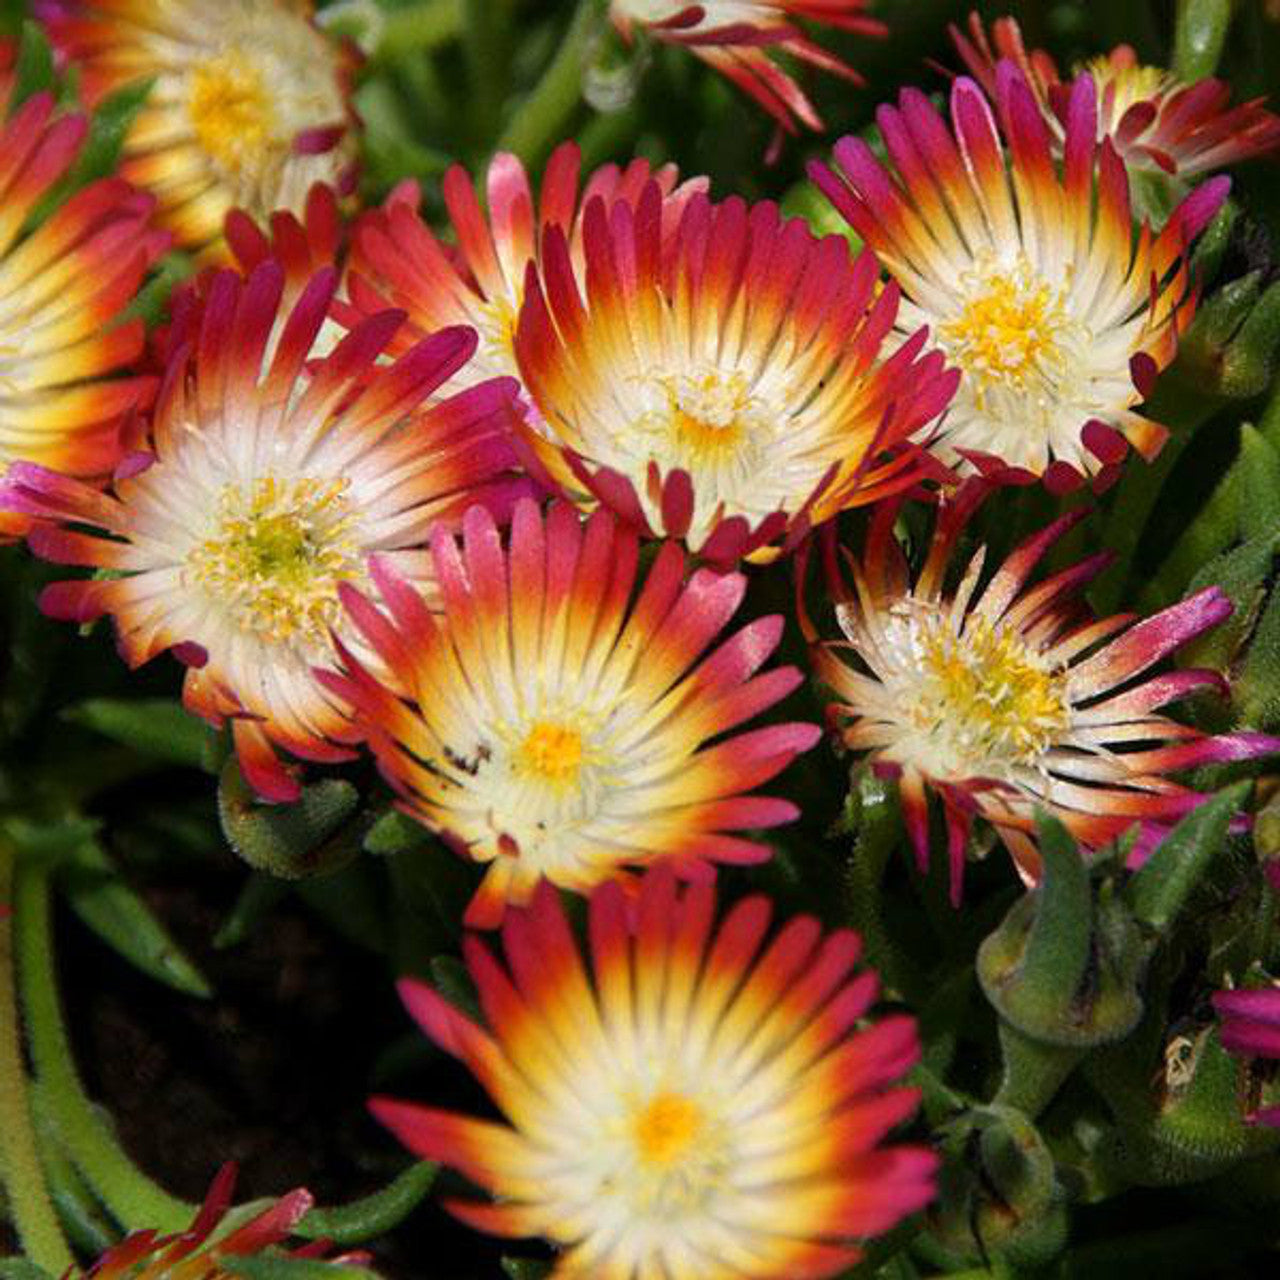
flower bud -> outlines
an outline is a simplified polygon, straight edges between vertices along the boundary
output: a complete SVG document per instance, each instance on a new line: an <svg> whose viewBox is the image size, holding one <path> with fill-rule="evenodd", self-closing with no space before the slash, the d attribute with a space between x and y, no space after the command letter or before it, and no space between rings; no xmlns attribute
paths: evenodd
<svg viewBox="0 0 1280 1280"><path fill-rule="evenodd" d="M993 1105L967 1111L949 1127L943 1143L945 1161L936 1206L929 1215L929 1231L924 1251L948 1268L983 1263L994 1255L1017 1265L1041 1265L1059 1254L1067 1237L1066 1194L1057 1176L1054 1158L1034 1125L1019 1110Z"/></svg>
<svg viewBox="0 0 1280 1280"><path fill-rule="evenodd" d="M300 798L292 804L260 803L243 778L234 757L225 764L219 781L218 810L223 832L232 848L250 866L280 878L293 880L335 872L350 862L360 851L362 834L349 821L357 807L358 793L350 783L340 779L325 779L303 787Z"/></svg>

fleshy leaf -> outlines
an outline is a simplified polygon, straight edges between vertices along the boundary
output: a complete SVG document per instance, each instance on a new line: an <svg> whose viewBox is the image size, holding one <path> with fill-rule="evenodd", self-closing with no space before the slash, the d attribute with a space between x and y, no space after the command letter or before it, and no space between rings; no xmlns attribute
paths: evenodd
<svg viewBox="0 0 1280 1280"><path fill-rule="evenodd" d="M355 811L359 798L355 787L342 779L324 779L303 787L300 799L291 804L262 804L244 780L234 757L223 767L218 790L218 811L224 833L235 852L251 866L285 879L298 879L339 869L359 853L359 841L346 838L345 824Z"/></svg>
<svg viewBox="0 0 1280 1280"><path fill-rule="evenodd" d="M174 700L161 698L139 699L93 698L65 710L61 715L69 721L87 727L148 757L164 763L203 768L208 755L208 739L214 731Z"/></svg>
<svg viewBox="0 0 1280 1280"><path fill-rule="evenodd" d="M173 939L145 902L122 880L116 868L97 840L82 840L58 866L59 884L76 914L106 944L141 971L176 990L206 999L213 993L210 984Z"/></svg>
<svg viewBox="0 0 1280 1280"><path fill-rule="evenodd" d="M1127 888L1127 895L1137 920L1160 932L1168 931L1184 906L1189 895L1224 844L1232 817L1237 813L1250 787L1250 783L1241 783L1224 790L1188 815L1159 844L1139 871L1135 873Z"/></svg>

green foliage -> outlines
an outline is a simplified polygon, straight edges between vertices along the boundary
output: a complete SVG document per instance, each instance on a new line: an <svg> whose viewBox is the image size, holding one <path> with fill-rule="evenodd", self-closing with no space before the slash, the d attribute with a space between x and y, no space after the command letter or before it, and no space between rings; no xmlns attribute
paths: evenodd
<svg viewBox="0 0 1280 1280"><path fill-rule="evenodd" d="M267 1254L236 1258L228 1257L220 1259L220 1268L231 1275L243 1277L247 1280L377 1280L377 1272L359 1266L331 1263L316 1260L275 1257Z"/></svg>
<svg viewBox="0 0 1280 1280"><path fill-rule="evenodd" d="M178 991L206 999L212 994L209 984L147 904L124 882L114 864L96 840L86 839L76 844L58 864L59 884L74 912L95 934L141 971Z"/></svg>
<svg viewBox="0 0 1280 1280"><path fill-rule="evenodd" d="M1221 852L1231 820L1235 817L1249 790L1249 784L1242 783L1225 790L1193 811L1166 836L1126 887L1127 897L1136 920L1160 933L1168 932L1185 906L1193 888L1206 873L1212 859Z"/></svg>
<svg viewBox="0 0 1280 1280"><path fill-rule="evenodd" d="M342 779L324 779L304 787L300 798L292 804L261 803L245 781L234 758L223 767L218 790L218 812L228 843L251 867L288 880L336 871L359 853L359 834L350 830L348 823L357 810L360 796L353 785Z"/></svg>
<svg viewBox="0 0 1280 1280"><path fill-rule="evenodd" d="M68 721L85 726L159 763L204 768L209 757L209 740L212 732L206 724L184 709L179 702L169 699L94 698L66 709L62 714Z"/></svg>
<svg viewBox="0 0 1280 1280"><path fill-rule="evenodd" d="M1280 1137L1245 1120L1245 1110L1280 1093L1275 1077L1224 1052L1207 1000L1225 982L1266 982L1280 964L1276 898L1258 863L1280 853L1276 796L1261 811L1254 841L1231 825L1264 796L1275 762L1249 766L1181 821L1134 872L1125 846L1085 857L1059 822L1040 817L1041 883L1024 893L994 832L978 822L966 850L966 901L951 908L939 859L921 875L904 833L896 786L818 747L778 787L805 810L795 826L768 834L778 852L768 867L720 875L724 899L764 887L782 918L802 909L859 931L885 996L918 1018L923 1054L911 1078L924 1097L917 1133L945 1156L941 1196L931 1210L873 1245L854 1275L899 1280L947 1274L1040 1280L1157 1274L1247 1276L1274 1262L1273 1210L1280 1201ZM266 805L252 795L221 736L182 709L175 666L125 673L103 628L83 639L37 615L31 600L56 574L13 547L1 555L0 835L23 879L52 883L75 917L142 974L192 999L211 999L211 984L153 903L152 885L212 886L210 942L225 950L270 933L278 907L306 910L324 941L396 976L421 976L470 1017L483 1021L474 985L456 953L479 870L398 810L368 766L299 770L306 784L296 804ZM946 93L925 60L956 65L943 33L969 6L940 0L882 0L875 8L894 33L880 44L822 29L821 41L867 74L865 91L797 70L829 128L788 142L774 165L761 163L773 126L685 49L616 35L599 0L533 6L506 0L343 0L320 7L327 27L360 43L361 199L374 201L407 176L422 183L425 216L442 229L440 177L457 160L477 174L497 148L514 149L536 174L557 141L576 138L587 168L639 155L711 177L714 194L774 199L820 234L858 238L803 178L804 164L848 133L881 147L872 113L907 83ZM1207 666L1231 679L1230 700L1193 699L1183 709L1195 723L1220 729L1280 730L1280 398L1274 398L1280 351L1280 206L1272 166L1237 173L1232 197L1199 241L1191 266L1203 303L1147 410L1172 428L1170 444L1153 465L1131 459L1113 491L1080 496L1092 513L1060 555L1109 546L1118 562L1094 592L1094 604L1152 611L1216 584L1234 603L1233 616L1179 651L1179 664ZM78 1039L60 1021L51 930L24 898L12 922L24 955L31 1079L22 1078L49 1196L73 1244L91 1254L120 1226L177 1229L195 1212L137 1170L74 1069ZM1241 98L1268 89L1280 51L1280 27L1261 3L1182 0L1175 6L1128 0L1102 6L1061 1L1013 5L1032 44L1045 44L1064 68L1123 39L1187 77L1221 74ZM396 1230L435 1188L435 1166L416 1163L366 1198L309 1212L300 1233L352 1247ZM107 97L91 115L82 153L31 222L117 166L125 137L153 86L141 80ZM48 42L17 0L0 0L0 30L21 34L10 112L39 91L72 106L76 71L59 76ZM1040 490L991 502L970 539L1004 547L1066 507ZM154 329L195 262L178 251L164 257L128 311ZM364 1268L268 1255L225 1263L251 1280L373 1276ZM1186 185L1155 173L1134 181L1136 206L1163 220ZM751 605L791 600L786 566L750 566ZM547 1262L498 1254L492 1264L514 1280L541 1280ZM0 1260L0 1280L52 1280L56 1272L18 1258ZM912 509L902 517L917 564L928 519ZM403 1041L367 1045L370 1081ZM794 715L814 720L820 701L802 689ZM789 660L804 661L802 643L789 627ZM840 826L825 829L849 779ZM856 539L861 513L843 521Z"/></svg>
<svg viewBox="0 0 1280 1280"><path fill-rule="evenodd" d="M26 101L38 93L55 91L57 87L52 51L41 27L33 21L25 21L22 26L20 43L14 69L14 80L8 103L10 116Z"/></svg>

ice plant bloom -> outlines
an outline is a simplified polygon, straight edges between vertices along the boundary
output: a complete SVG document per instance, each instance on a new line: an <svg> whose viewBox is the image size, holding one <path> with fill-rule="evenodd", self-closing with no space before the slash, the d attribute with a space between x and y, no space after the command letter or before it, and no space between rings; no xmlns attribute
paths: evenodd
<svg viewBox="0 0 1280 1280"><path fill-rule="evenodd" d="M985 572L985 549L978 549L953 586L947 580L953 551L986 486L972 479L941 507L929 552L914 583L891 528L897 513L890 504L876 511L861 558L849 558L853 586L837 585L836 616L845 640L815 648L815 672L838 696L830 711L846 745L868 755L877 772L897 778L907 823L922 869L929 857L928 788L942 800L946 818L953 899L959 901L967 835L975 816L992 823L1028 881L1038 876L1034 812L1039 805L1064 822L1084 851L1097 850L1137 822L1145 825L1148 844L1207 797L1169 779L1170 772L1275 752L1280 740L1249 732L1212 737L1157 713L1157 709L1200 688L1225 691L1225 681L1211 670L1187 669L1152 675L1150 670L1184 643L1224 619L1232 610L1224 592L1212 586L1136 624L1131 613L1093 620L1078 594L1110 560L1105 551L1030 585L1035 567L1083 511L1067 514L1025 541L992 573Z"/></svg>
<svg viewBox="0 0 1280 1280"><path fill-rule="evenodd" d="M787 132L796 132L797 121L816 131L824 127L814 107L791 75L772 54L780 52L860 85L863 80L848 64L808 38L794 20L804 19L867 36L884 37L889 29L866 14L867 0L706 0L694 5L678 0L611 0L610 11L614 24L628 42L638 26L655 39L683 45L751 97Z"/></svg>
<svg viewBox="0 0 1280 1280"><path fill-rule="evenodd" d="M597 196L610 205L619 201L634 203L651 180L662 194L661 217L666 234L672 233L689 195L706 187L706 178L692 178L679 185L677 168L670 164L653 171L645 160L635 159L624 170L611 163L591 173L579 198L580 154L575 143L559 145L549 158L536 199L523 165L516 156L500 152L490 163L486 177L487 217L477 198L469 172L454 165L443 178L442 193L457 244L442 244L417 210L417 191L410 183L397 189L383 207L361 216L352 258L349 293L357 313L369 314L393 306L403 309L410 319L399 341L408 344L423 333L454 324L468 324L480 333L480 349L467 371L467 377L518 376L513 347L515 325L523 298L526 268L536 257L544 230L558 225L569 239L580 263L581 209Z"/></svg>
<svg viewBox="0 0 1280 1280"><path fill-rule="evenodd" d="M820 736L815 725L789 723L723 736L791 692L802 678L792 666L756 674L782 636L782 618L761 617L707 653L743 599L744 577L698 569L686 581L684 558L675 544L662 545L636 596L638 536L601 511L583 525L572 507L557 504L544 519L528 500L517 504L506 549L490 514L479 506L466 513L462 544L438 528L431 549L443 612L435 618L417 592L375 561L373 572L390 618L353 590L343 590L353 620L394 680L390 689L344 652L345 675L324 677L336 694L356 708L384 774L404 799L406 810L489 869L468 911L469 924L498 924L508 902L525 903L541 877L581 893L635 865L666 859L687 878L707 876L713 863L767 860L769 848L725 833L789 822L798 811L786 800L743 794L776 774Z"/></svg>
<svg viewBox="0 0 1280 1280"><path fill-rule="evenodd" d="M271 260L278 264L284 275L282 303L268 352L282 333L287 314L317 273L335 266L341 279L347 255L348 228L341 212L340 199L332 187L318 183L309 191L300 217L287 209L274 211L264 225L241 208L228 212L223 229L231 262L246 278L260 265ZM348 330L333 314L342 306L336 296L311 352L313 359L329 354ZM414 345L413 341L400 343L397 337L392 340L395 353L400 355ZM216 276L217 268L208 269L203 285Z"/></svg>
<svg viewBox="0 0 1280 1280"><path fill-rule="evenodd" d="M1187 84L1166 68L1141 64L1131 46L1121 45L1075 70L1091 76L1099 92L1098 138L1109 138L1130 170L1147 170L1190 178L1280 149L1280 118L1264 107L1264 97L1230 107L1231 87L1225 82L1211 77ZM1050 54L1040 49L1027 51L1017 21L1008 17L995 21L989 37L979 15L970 14L967 36L952 24L952 41L969 70L995 101L998 62L1008 58L1021 69L1059 147L1065 135L1071 92Z"/></svg>
<svg viewBox="0 0 1280 1280"><path fill-rule="evenodd" d="M848 929L826 934L812 917L794 917L768 938L772 906L760 895L742 900L716 926L714 892L702 883L679 891L671 876L651 871L631 904L616 883L595 890L589 908L590 955L585 963L553 889L543 884L528 908L510 912L502 936L506 966L474 935L464 945L487 1025L479 1026L428 986L410 979L400 985L406 1006L430 1037L469 1067L503 1113L505 1124L378 1097L371 1108L417 1155L456 1167L496 1201L452 1200L447 1208L480 1230L504 1236L543 1236L561 1248L551 1275L608 1280L654 1275L673 1280L794 1280L835 1275L858 1261L857 1239L880 1234L933 1199L937 1156L921 1147L882 1144L887 1132L915 1112L919 1092L896 1084L919 1056L914 1020L901 1014L863 1023L878 990L875 973L855 971L861 943Z"/></svg>
<svg viewBox="0 0 1280 1280"><path fill-rule="evenodd" d="M476 340L469 330L444 330L390 365L377 363L401 317L393 311L360 324L327 358L306 367L334 291L334 272L320 272L307 287L274 342L283 273L268 261L244 281L231 271L219 273L186 333L175 324L174 343L146 451L131 458L107 494L30 464L11 468L0 505L44 520L29 535L32 549L52 560L113 571L108 577L54 584L41 597L46 613L80 622L110 613L116 622L122 656L135 667L168 648L190 665L183 691L187 707L215 723L231 717L235 744L247 781L268 799L294 799L299 787L273 751L274 743L305 759L342 760L351 754L339 744L357 736L342 707L312 677L311 668L330 654L330 631L346 629L337 594L340 583L366 581L368 558L376 552L418 581L428 570L421 547L434 521L453 519L475 501L511 502L508 419L514 383L490 382L427 410L422 403L470 357Z"/></svg>
<svg viewBox="0 0 1280 1280"><path fill-rule="evenodd" d="M313 1204L312 1194L302 1188L290 1192L238 1228L214 1239L218 1227L231 1207L236 1171L234 1164L225 1164L211 1185L202 1208L187 1230L165 1236L151 1230L135 1231L100 1257L88 1272L68 1273L89 1280L230 1280L239 1273L234 1260L256 1256L268 1251L277 1256L324 1264L328 1246L322 1241L291 1250L278 1249ZM367 1254L349 1254L328 1259L337 1270L341 1265L365 1262Z"/></svg>
<svg viewBox="0 0 1280 1280"><path fill-rule="evenodd" d="M676 536L709 561L728 563L748 554L762 560L844 508L873 501L919 480L927 455L906 443L942 412L957 384L938 353L919 357L927 335L918 332L883 360L880 346L896 320L898 288L877 286L878 266L869 252L854 260L843 237L816 238L801 219L784 220L771 202L748 205L736 197L715 205L700 193L690 197L675 235L664 240L658 223L659 190L651 184L634 206L591 201L583 214L583 270L577 271L565 235L555 226L546 234L540 272L531 268L515 342L520 371L543 421L525 428L526 441L555 483L586 508L601 502L644 531Z"/></svg>
<svg viewBox="0 0 1280 1280"><path fill-rule="evenodd" d="M310 0L170 0L79 0L50 7L44 20L56 45L77 65L89 105L126 83L153 78L154 85L126 140L121 172L138 186L157 194L163 220L183 246L200 251L204 261L224 261L223 221L230 208L244 208L261 221L281 207L300 213L310 187L319 180L346 190L353 180L354 142L348 96L354 56L316 28Z"/></svg>
<svg viewBox="0 0 1280 1280"><path fill-rule="evenodd" d="M898 324L904 335L927 323L942 351L965 375L944 421L943 459L1042 477L1052 488L1068 488L1086 475L1112 479L1130 444L1148 458L1158 452L1168 432L1135 410L1158 371L1169 363L1197 302L1185 260L1187 246L1226 198L1227 179L1212 179L1189 195L1156 236L1146 223L1133 235L1128 175L1111 140L1098 141L1097 95L1089 76L1075 81L1066 113L1064 164L1057 168L1050 133L1027 81L1012 63L1002 62L996 74L996 95L1008 147L980 87L967 77L956 80L951 90L951 130L920 91L904 89L897 108L881 107L877 119L895 178L861 139L846 136L835 148L835 171L815 162L809 170L817 183L881 259L904 293Z"/></svg>
<svg viewBox="0 0 1280 1280"><path fill-rule="evenodd" d="M1243 1058L1280 1061L1280 985L1257 989L1240 989L1220 991L1214 994L1212 1002L1220 1021L1220 1036L1223 1047L1232 1054ZM1255 1111L1248 1118L1252 1121L1280 1129L1280 1106L1270 1106Z"/></svg>
<svg viewBox="0 0 1280 1280"><path fill-rule="evenodd" d="M86 479L106 478L123 453L121 432L127 416L155 390L153 378L116 376L144 349L143 322L120 319L146 271L164 247L165 236L148 229L152 201L116 178L99 181L80 191L33 231L23 231L38 203L67 172L78 156L88 126L82 114L57 114L50 94L33 95L0 125L0 395L0 471L9 461L31 461ZM30 522L11 513L0 513L0 536L22 533ZM6 113L8 89L0 73L0 118Z"/></svg>

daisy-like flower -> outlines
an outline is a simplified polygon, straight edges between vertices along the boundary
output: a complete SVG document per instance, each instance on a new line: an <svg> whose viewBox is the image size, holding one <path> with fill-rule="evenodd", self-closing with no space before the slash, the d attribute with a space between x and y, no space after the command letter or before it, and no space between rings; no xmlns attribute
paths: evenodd
<svg viewBox="0 0 1280 1280"><path fill-rule="evenodd" d="M845 641L815 647L815 671L839 698L829 709L848 747L867 752L876 771L897 778L909 831L923 869L929 856L928 788L944 802L953 899L959 902L966 838L978 815L994 825L1027 881L1038 878L1039 860L1033 841L1037 805L1061 819L1084 850L1096 850L1140 822L1150 842L1207 797L1169 779L1170 772L1280 751L1280 740L1253 733L1209 736L1157 713L1157 709L1198 689L1226 690L1223 678L1211 670L1189 669L1151 675L1150 670L1187 641L1226 618L1232 607L1219 588L1208 588L1136 624L1131 613L1095 620L1078 597L1081 590L1110 560L1105 551L1029 586L1034 568L1083 511L1067 514L1024 542L990 575L984 574L985 549L977 550L953 588L946 582L955 546L988 486L972 479L941 507L932 544L914 583L891 528L897 513L892 504L876 510L861 559L851 559L852 589L837 582L836 616Z"/></svg>
<svg viewBox="0 0 1280 1280"><path fill-rule="evenodd" d="M554 226L545 237L540 273L531 267L514 345L522 374L542 421L524 426L526 441L554 482L583 507L603 503L644 531L665 531L711 561L728 563L746 555L765 560L841 509L875 500L918 481L928 456L905 443L942 412L957 384L938 353L919 358L927 334L919 332L881 361L881 345L896 319L898 288L877 286L878 266L869 252L854 260L843 237L816 238L801 219L783 220L773 203L711 202L700 193L690 198L674 236L663 239L658 220L660 192L651 184L634 205L589 202L583 218L583 270L576 270L565 235Z"/></svg>
<svg viewBox="0 0 1280 1280"><path fill-rule="evenodd" d="M1099 140L1109 138L1130 170L1144 169L1189 178L1275 151L1280 145L1280 118L1265 108L1263 97L1230 107L1231 87L1223 81L1209 77L1188 85L1164 67L1140 64L1132 47L1121 44L1108 54L1092 59L1076 70L1093 78L1100 98L1097 124ZM1008 59L1021 69L1059 146L1064 142L1072 86L1064 81L1052 57L1042 49L1027 51L1017 21L1007 16L993 23L990 38L978 14L970 13L968 37L953 24L950 29L953 43L971 73L995 101L998 61Z"/></svg>
<svg viewBox="0 0 1280 1280"><path fill-rule="evenodd" d="M244 1224L214 1240L216 1232L231 1206L236 1173L234 1164L224 1165L211 1185L201 1210L186 1231L163 1236L151 1229L134 1232L103 1254L87 1273L72 1273L87 1280L230 1280L239 1273L234 1260L256 1256L270 1250L273 1255L324 1264L328 1246L322 1241L291 1250L278 1249L313 1205L311 1193L301 1188L285 1195ZM335 1267L364 1263L368 1255L350 1254L326 1259Z"/></svg>
<svg viewBox="0 0 1280 1280"><path fill-rule="evenodd" d="M89 105L129 82L153 78L153 87L126 138L121 174L158 197L161 217L182 246L198 251L205 262L225 261L224 217L237 206L262 221L278 208L300 212L313 183L324 182L346 191L353 181L355 147L349 98L354 54L330 40L313 22L311 0L141 0L78 0L50 8L44 20L56 45L78 66Z"/></svg>
<svg viewBox="0 0 1280 1280"><path fill-rule="evenodd" d="M467 938L466 953L488 1027L480 1027L426 985L407 979L400 990L411 1013L431 1038L470 1067L507 1119L505 1124L381 1098L371 1108L416 1154L456 1167L496 1201L451 1200L449 1210L481 1230L505 1236L542 1236L561 1247L552 1275L602 1280L661 1275L669 1280L801 1280L840 1273L859 1260L857 1239L881 1234L932 1200L938 1157L922 1147L882 1144L887 1132L915 1112L919 1091L896 1086L919 1055L914 1021L899 1014L859 1027L878 991L874 973L854 971L861 942L847 929L826 934L812 917L793 917L766 942L772 909L764 897L745 898L716 927L714 892L705 884L678 891L673 878L656 870L645 877L634 905L614 883L594 891L589 906L590 961L585 963L552 888L542 885L529 908L510 912L502 936L506 967L476 937Z"/></svg>
<svg viewBox="0 0 1280 1280"><path fill-rule="evenodd" d="M453 324L468 324L480 334L480 349L467 371L467 377L518 376L513 347L514 330L523 299L526 267L536 259L542 235L551 226L561 227L572 245L576 263L581 263L581 210L592 198L634 204L650 180L656 183L663 197L660 214L665 235L672 234L688 197L707 186L706 178L692 178L680 185L674 164L652 171L647 161L635 159L624 170L610 163L591 174L579 199L580 151L572 141L556 148L548 162L536 201L523 165L516 156L499 152L487 169L487 218L479 203L469 173L456 165L445 174L442 192L457 244L442 244L417 211L416 189L398 188L381 209L363 214L356 234L348 290L357 314L370 314L395 305L410 317L399 341L407 344L422 334Z"/></svg>
<svg viewBox="0 0 1280 1280"><path fill-rule="evenodd" d="M995 93L1006 128L1007 148L979 85L962 77L951 88L951 131L921 92L904 89L897 109L882 106L877 117L895 178L859 138L846 137L835 148L836 172L815 161L810 174L902 286L901 333L928 323L941 350L965 374L943 424L943 460L1039 476L1053 489L1068 488L1090 474L1101 485L1112 479L1130 444L1148 458L1158 452L1168 432L1134 410L1169 361L1197 303L1186 264L1187 247L1226 197L1227 179L1211 179L1180 204L1158 236L1144 223L1134 240L1127 171L1109 138L1098 144L1097 96L1089 76L1075 80L1066 112L1064 163L1058 170L1050 133L1026 79L1011 62L1000 63Z"/></svg>
<svg viewBox="0 0 1280 1280"><path fill-rule="evenodd" d="M1231 1054L1248 1059L1263 1059L1280 1063L1280 985L1255 989L1239 989L1219 991L1212 998L1213 1007L1220 1020L1220 1036L1223 1047ZM1259 1108L1248 1117L1251 1121L1280 1129L1280 1105Z"/></svg>
<svg viewBox="0 0 1280 1280"><path fill-rule="evenodd" d="M245 282L228 270L213 279L195 324L178 325L146 452L134 455L106 494L34 465L13 466L0 493L0 505L41 519L30 535L32 549L52 560L112 571L108 577L54 584L42 596L43 609L54 616L83 621L109 613L115 618L123 657L133 667L169 648L190 666L183 689L186 706L217 724L229 716L244 776L262 796L281 801L296 797L299 786L274 753L274 743L305 759L349 759L342 745L358 736L342 707L312 677L312 666L330 655L330 630L345 631L337 586L366 581L368 557L377 552L418 582L430 571L420 548L435 520L452 520L477 500L506 507L523 483L510 478L509 419L514 383L494 381L425 410L422 403L471 356L476 340L469 329L444 330L389 366L378 361L401 317L393 311L362 323L306 375L307 362L334 292L334 272L322 272L306 288L275 341L282 272L266 262ZM103 536L59 526L68 523L99 529Z"/></svg>
<svg viewBox="0 0 1280 1280"><path fill-rule="evenodd" d="M71 198L34 231L23 230L38 203L69 170L80 151L87 125L82 114L57 115L51 95L41 92L22 104L0 127L0 403L0 464L28 460L86 479L102 479L122 457L122 428L129 415L154 392L154 378L114 376L143 352L144 332L141 321L119 320L147 270L163 249L166 237L147 228L153 201L116 178L95 182ZM0 536L24 532L30 521L0 512ZM4 114L8 90L0 73L0 117Z"/></svg>
<svg viewBox="0 0 1280 1280"><path fill-rule="evenodd" d="M372 570L390 619L353 590L343 590L349 612L396 687L382 683L344 651L345 674L321 677L357 710L383 772L402 797L407 811L489 869L467 913L468 923L485 927L499 923L508 902L525 903L541 878L583 893L631 865L664 859L689 878L709 875L715 862L757 862L769 858L769 848L724 832L792 821L798 811L786 800L743 794L776 774L820 736L815 725L787 723L722 737L796 688L801 674L791 667L756 673L782 637L781 617L761 617L706 654L743 599L744 577L698 569L686 581L684 557L673 543L662 545L636 598L638 537L603 511L583 525L572 507L557 504L544 520L533 501L518 502L505 551L491 514L479 506L466 513L462 546L438 528L431 546L443 613L435 618L418 593L375 561Z"/></svg>
<svg viewBox="0 0 1280 1280"><path fill-rule="evenodd" d="M808 38L794 20L801 18L866 36L883 37L889 31L883 23L866 15L867 0L708 0L690 5L681 0L611 0L610 13L615 26L628 42L637 26L657 40L683 45L752 98L787 132L796 133L797 121L816 131L824 127L814 107L795 80L772 54L781 53L861 85L863 79L848 64Z"/></svg>

